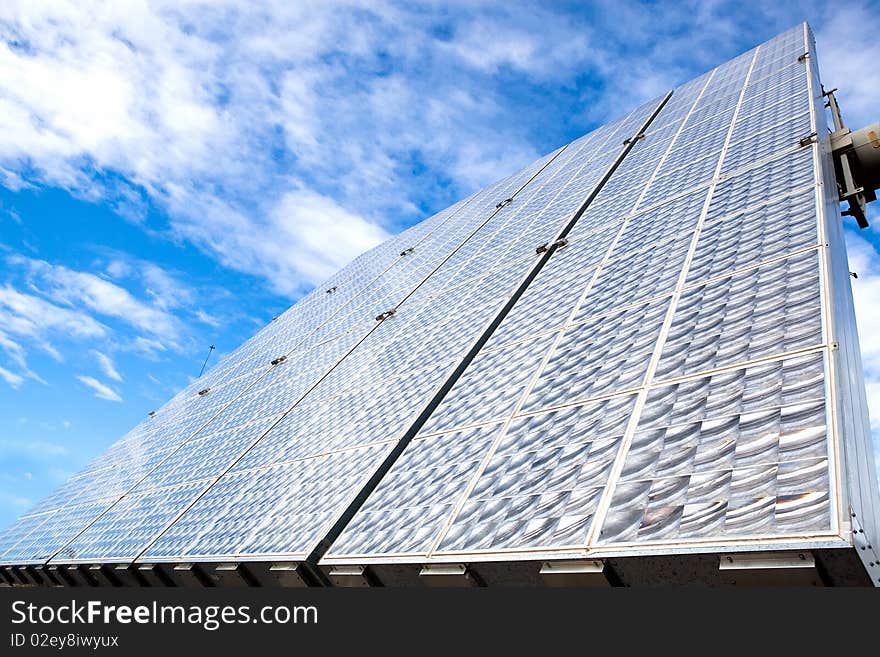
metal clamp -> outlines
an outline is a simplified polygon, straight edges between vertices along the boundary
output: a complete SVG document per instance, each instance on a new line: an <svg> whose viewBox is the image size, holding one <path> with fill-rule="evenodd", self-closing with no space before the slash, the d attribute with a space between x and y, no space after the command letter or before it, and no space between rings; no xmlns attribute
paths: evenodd
<svg viewBox="0 0 880 657"><path fill-rule="evenodd" d="M639 133L633 137L625 139L623 142L623 146L627 146L645 137L645 133Z"/></svg>
<svg viewBox="0 0 880 657"><path fill-rule="evenodd" d="M544 253L552 247L562 248L568 245L569 241L565 238L561 238L551 243L545 243L536 248L535 252L538 254Z"/></svg>
<svg viewBox="0 0 880 657"><path fill-rule="evenodd" d="M375 319L378 322L384 321L386 319L394 315L396 311L393 309L384 312L376 316Z"/></svg>
<svg viewBox="0 0 880 657"><path fill-rule="evenodd" d="M203 396L209 393L210 391L210 387L200 390L197 394L200 396Z"/></svg>
<svg viewBox="0 0 880 657"><path fill-rule="evenodd" d="M848 209L840 213L845 216L853 216L861 229L869 226L867 215L867 204L877 200L877 192L880 188L880 121L855 131L851 130L845 125L835 94L836 89L826 91L823 87L822 94L828 99L826 106L830 108L835 130L830 134L830 145L834 163L835 176L838 187L840 200L848 203Z"/></svg>
<svg viewBox="0 0 880 657"><path fill-rule="evenodd" d="M328 294L331 294L337 291L337 286L333 286L325 291L327 295Z"/></svg>
<svg viewBox="0 0 880 657"><path fill-rule="evenodd" d="M804 53L799 56L798 55L797 61L802 63L803 62L807 59L808 59L810 55L809 52L804 52Z"/></svg>
<svg viewBox="0 0 880 657"><path fill-rule="evenodd" d="M512 198L508 198L496 204L496 209L500 209L511 203L513 199Z"/></svg>
<svg viewBox="0 0 880 657"><path fill-rule="evenodd" d="M287 355L283 355L271 361L271 366L275 366L286 361L287 359Z"/></svg>
<svg viewBox="0 0 880 657"><path fill-rule="evenodd" d="M414 251L414 247L410 247L399 253L400 256L405 256L412 253Z"/></svg>
<svg viewBox="0 0 880 657"><path fill-rule="evenodd" d="M865 188L860 186L850 190L851 191L840 191L839 198L842 202L851 198L857 197L865 192ZM844 215L852 214L848 210L841 213Z"/></svg>
<svg viewBox="0 0 880 657"><path fill-rule="evenodd" d="M818 141L816 131L809 134L799 139L799 144L802 148Z"/></svg>

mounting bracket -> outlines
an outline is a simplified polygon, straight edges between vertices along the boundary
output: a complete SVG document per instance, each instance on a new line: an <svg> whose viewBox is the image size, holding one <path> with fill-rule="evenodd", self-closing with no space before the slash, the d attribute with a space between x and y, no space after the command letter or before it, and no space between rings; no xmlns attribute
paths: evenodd
<svg viewBox="0 0 880 657"><path fill-rule="evenodd" d="M834 131L830 137L840 201L848 203L849 208L841 213L845 216L853 216L861 229L869 226L866 215L867 203L877 200L876 190L880 188L880 122L852 131L845 126L833 89L829 91L823 90L823 96L829 98L826 106L830 109L834 125Z"/></svg>

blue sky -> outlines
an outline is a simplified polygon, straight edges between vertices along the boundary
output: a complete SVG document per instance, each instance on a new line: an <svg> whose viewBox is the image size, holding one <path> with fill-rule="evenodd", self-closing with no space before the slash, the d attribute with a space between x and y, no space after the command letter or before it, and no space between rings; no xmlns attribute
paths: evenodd
<svg viewBox="0 0 880 657"><path fill-rule="evenodd" d="M877 119L880 102L880 43L856 28L875 22L878 4L834 2L529 3L239 2L23 2L0 5L0 526L5 525L96 455L197 375L212 343L215 362L351 258L385 238L633 107L806 19L816 31L823 82L837 88L845 116L854 128ZM877 436L880 429L880 217L869 231L848 231L868 385Z"/></svg>

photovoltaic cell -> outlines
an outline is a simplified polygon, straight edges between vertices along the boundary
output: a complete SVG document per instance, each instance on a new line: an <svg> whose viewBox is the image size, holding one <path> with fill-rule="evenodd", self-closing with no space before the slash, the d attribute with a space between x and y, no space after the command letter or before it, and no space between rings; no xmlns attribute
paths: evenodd
<svg viewBox="0 0 880 657"><path fill-rule="evenodd" d="M822 532L830 529L829 485L823 355L818 351L809 355L747 367L653 389L649 394L626 458L600 543L631 542L673 537L690 538L756 533Z"/></svg>
<svg viewBox="0 0 880 657"><path fill-rule="evenodd" d="M823 343L822 330L818 257L816 250L812 249L798 255L721 277L686 289L681 293L656 373L658 379L672 378L812 347Z"/></svg>

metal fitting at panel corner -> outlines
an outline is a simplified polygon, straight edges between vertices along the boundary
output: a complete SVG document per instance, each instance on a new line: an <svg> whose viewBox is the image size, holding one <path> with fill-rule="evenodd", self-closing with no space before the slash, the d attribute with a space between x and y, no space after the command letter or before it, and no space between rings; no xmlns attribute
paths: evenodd
<svg viewBox="0 0 880 657"><path fill-rule="evenodd" d="M876 190L880 189L880 121L854 131L848 129L845 125L834 93L836 88L827 92L823 90L823 95L828 98L827 106L831 111L834 124L834 131L831 135L831 146L834 157L835 172L840 193L840 200L848 202L849 208L841 214L853 216L861 228L867 228L866 204L877 199Z"/></svg>

